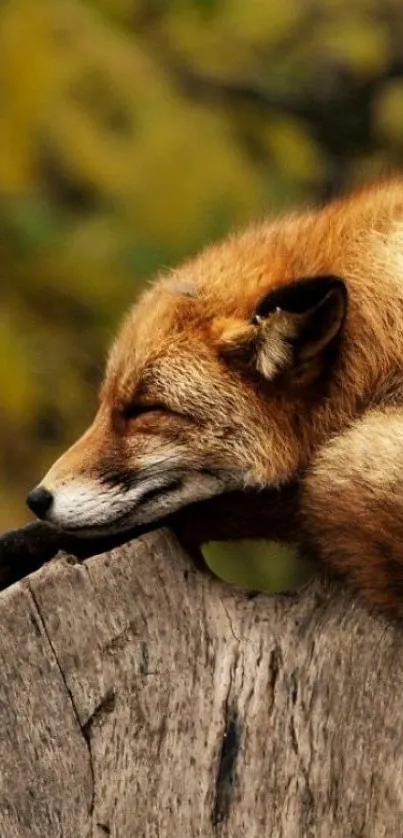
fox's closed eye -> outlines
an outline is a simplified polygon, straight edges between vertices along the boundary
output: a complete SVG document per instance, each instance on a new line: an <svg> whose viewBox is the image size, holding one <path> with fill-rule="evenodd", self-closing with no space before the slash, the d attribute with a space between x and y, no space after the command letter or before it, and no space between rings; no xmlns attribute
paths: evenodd
<svg viewBox="0 0 403 838"><path fill-rule="evenodd" d="M148 414L163 413L167 414L171 412L167 406L161 403L149 404L139 404L133 403L127 405L122 408L121 413L122 417L127 421L135 420L135 419Z"/></svg>

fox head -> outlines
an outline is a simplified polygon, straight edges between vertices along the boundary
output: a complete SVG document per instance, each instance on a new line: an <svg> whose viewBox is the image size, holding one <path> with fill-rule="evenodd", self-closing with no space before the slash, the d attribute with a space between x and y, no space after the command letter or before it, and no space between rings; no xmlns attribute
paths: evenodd
<svg viewBox="0 0 403 838"><path fill-rule="evenodd" d="M342 269L345 262L352 278L354 271L345 255L352 218L340 223L340 206L334 219L325 210L269 226L259 227L212 247L168 276L160 277L127 315L109 356L97 414L90 428L53 466L27 500L33 512L53 525L85 536L118 532L155 521L190 503L233 490L281 486L294 479L308 464L313 451L340 420L340 411L348 411L340 389L349 372L345 361L353 341L346 338L350 317L350 288Z"/></svg>

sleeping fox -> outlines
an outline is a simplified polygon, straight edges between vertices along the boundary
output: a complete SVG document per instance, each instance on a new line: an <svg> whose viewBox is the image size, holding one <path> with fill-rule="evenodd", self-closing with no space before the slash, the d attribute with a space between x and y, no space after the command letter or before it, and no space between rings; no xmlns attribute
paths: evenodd
<svg viewBox="0 0 403 838"><path fill-rule="evenodd" d="M111 351L101 391L99 408L91 427L52 467L27 501L36 515L58 528L86 537L123 531L160 520L195 502L206 501L197 529L200 542L217 537L279 537L297 542L349 577L371 602L398 612L403 597L403 180L394 179L362 190L319 209L260 224L211 247L170 274L161 276L127 315ZM256 515L249 508L242 527L242 496L255 491ZM227 499L225 522L217 526L223 497Z"/></svg>

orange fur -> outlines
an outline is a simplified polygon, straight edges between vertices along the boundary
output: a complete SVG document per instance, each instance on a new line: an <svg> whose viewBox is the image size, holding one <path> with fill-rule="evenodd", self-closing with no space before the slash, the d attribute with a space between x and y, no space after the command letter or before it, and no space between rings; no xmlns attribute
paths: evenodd
<svg viewBox="0 0 403 838"><path fill-rule="evenodd" d="M319 209L263 223L208 249L170 274L159 278L127 315L110 355L98 413L88 432L53 466L43 483L56 500L47 517L59 526L91 533L99 526L107 531L160 517L192 502L225 492L286 486L298 480L300 487L300 539L312 545L337 569L348 573L372 601L393 607L401 594L400 567L403 581L403 533L398 530L403 511L403 490L399 491L400 455L403 451L403 212L403 180L395 179L369 187ZM301 278L340 277L345 285L330 285L317 304L296 311L287 303L259 314L259 303L280 288L280 300L291 300ZM80 486L75 508L73 487ZM347 288L347 309L341 288ZM143 496L142 482L149 488Z"/></svg>

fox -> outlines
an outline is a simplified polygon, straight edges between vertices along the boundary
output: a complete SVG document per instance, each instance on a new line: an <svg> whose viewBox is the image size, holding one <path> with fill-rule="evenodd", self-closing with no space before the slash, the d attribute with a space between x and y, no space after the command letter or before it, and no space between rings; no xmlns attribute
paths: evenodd
<svg viewBox="0 0 403 838"><path fill-rule="evenodd" d="M210 246L172 271L161 271L125 316L109 354L95 418L83 435L58 459L26 501L35 515L55 529L86 539L128 532L137 527L152 527L159 520L187 521L187 535L202 544L211 539L258 538L287 540L349 580L370 605L399 614L403 604L403 178L396 176L358 189L321 206L305 208L255 224Z"/></svg>

